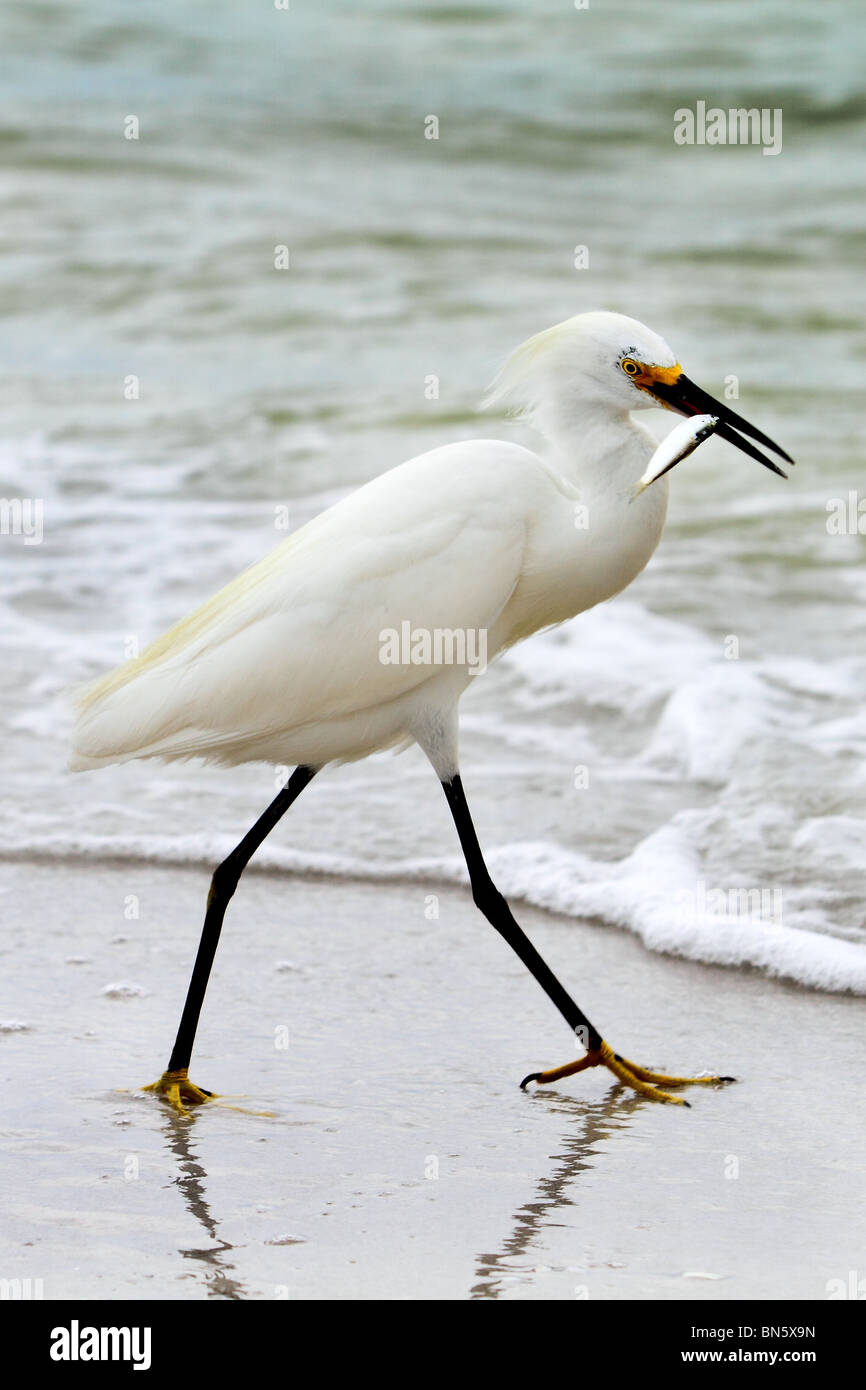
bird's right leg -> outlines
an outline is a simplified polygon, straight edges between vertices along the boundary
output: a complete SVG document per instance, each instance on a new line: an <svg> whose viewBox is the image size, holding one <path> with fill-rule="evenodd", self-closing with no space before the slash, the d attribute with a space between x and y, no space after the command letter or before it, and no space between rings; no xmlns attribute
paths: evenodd
<svg viewBox="0 0 866 1390"><path fill-rule="evenodd" d="M199 1104L213 1098L213 1093L198 1087L188 1079L188 1069L200 1014L227 907L248 862L270 832L315 775L317 769L302 765L294 770L286 785L243 839L214 872L208 896L205 919L191 979L174 1047L166 1070L158 1081L142 1088L163 1095L181 1114L186 1112L186 1103Z"/></svg>
<svg viewBox="0 0 866 1390"><path fill-rule="evenodd" d="M510 945L559 1010L586 1050L585 1056L562 1067L526 1076L521 1084L524 1089L530 1081L546 1084L596 1066L604 1066L622 1083L650 1099L682 1105L689 1103L661 1088L729 1082L734 1078L711 1075L695 1077L673 1076L649 1070L627 1060L613 1050L572 999L516 922L506 900L495 886L486 867L469 810L460 776L456 773L441 782L455 823L469 874L474 901L490 923Z"/></svg>

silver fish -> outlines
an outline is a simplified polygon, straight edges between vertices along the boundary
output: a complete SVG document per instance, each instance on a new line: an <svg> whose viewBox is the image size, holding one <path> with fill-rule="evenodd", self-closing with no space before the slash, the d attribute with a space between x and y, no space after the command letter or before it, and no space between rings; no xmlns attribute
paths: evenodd
<svg viewBox="0 0 866 1390"><path fill-rule="evenodd" d="M632 493L632 501L652 483L688 456L714 432L719 422L719 417L708 414L699 414L686 418L672 430L659 445L652 456L644 473Z"/></svg>

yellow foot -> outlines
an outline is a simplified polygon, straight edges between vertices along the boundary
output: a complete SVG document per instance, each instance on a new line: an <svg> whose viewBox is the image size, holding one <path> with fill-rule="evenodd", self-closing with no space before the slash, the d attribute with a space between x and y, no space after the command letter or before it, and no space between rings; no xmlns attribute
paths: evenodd
<svg viewBox="0 0 866 1390"><path fill-rule="evenodd" d="M157 1082L140 1088L145 1091L153 1092L165 1098L176 1112L183 1115L189 1114L187 1106L213 1102L217 1107L260 1118L274 1118L274 1112L250 1110L243 1107L231 1104L214 1093L200 1088L189 1081L187 1068L164 1072Z"/></svg>
<svg viewBox="0 0 866 1390"><path fill-rule="evenodd" d="M547 1084L592 1067L605 1066L615 1075L620 1082L642 1095L654 1100L688 1106L688 1102L659 1088L677 1087L689 1085L713 1085L726 1084L734 1081L734 1077L711 1075L692 1077L672 1076L647 1070L613 1052L609 1045L603 1041L597 1050L591 1050L581 1059L558 1068L528 1075L521 1083L522 1090L532 1081L541 1084Z"/></svg>
<svg viewBox="0 0 866 1390"><path fill-rule="evenodd" d="M189 1081L187 1068L171 1071L167 1071L155 1082L142 1088L165 1097L174 1109L182 1114L187 1114L187 1104L201 1104L214 1098L214 1093L200 1088Z"/></svg>

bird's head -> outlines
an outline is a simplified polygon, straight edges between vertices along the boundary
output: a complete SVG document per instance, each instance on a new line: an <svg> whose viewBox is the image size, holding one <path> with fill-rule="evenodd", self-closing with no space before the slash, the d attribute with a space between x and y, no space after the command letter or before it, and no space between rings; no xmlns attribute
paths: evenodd
<svg viewBox="0 0 866 1390"><path fill-rule="evenodd" d="M714 432L780 476L786 476L775 462L749 441L756 440L792 464L790 456L763 433L689 380L674 353L660 336L633 318L612 312L597 311L580 314L530 338L514 352L500 373L486 402L514 405L520 414L534 419L545 433L553 436L586 419L591 411L623 412L660 406L683 415L713 415L718 421Z"/></svg>

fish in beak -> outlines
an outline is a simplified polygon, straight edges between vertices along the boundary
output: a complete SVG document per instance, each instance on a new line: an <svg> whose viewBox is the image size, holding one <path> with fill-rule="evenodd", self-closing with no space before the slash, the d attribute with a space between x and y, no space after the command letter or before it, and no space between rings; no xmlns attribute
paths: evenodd
<svg viewBox="0 0 866 1390"><path fill-rule="evenodd" d="M634 363L639 371L630 374L635 385L656 399L660 404L685 416L711 416L717 420L713 432L782 477L787 477L778 464L749 441L754 439L792 465L794 461L788 453L762 432L733 411L724 403L715 399L685 376L678 363L673 369Z"/></svg>
<svg viewBox="0 0 866 1390"><path fill-rule="evenodd" d="M645 489L689 455L717 429L718 417L705 414L692 416L678 424L659 444L631 495L630 501L634 501Z"/></svg>

